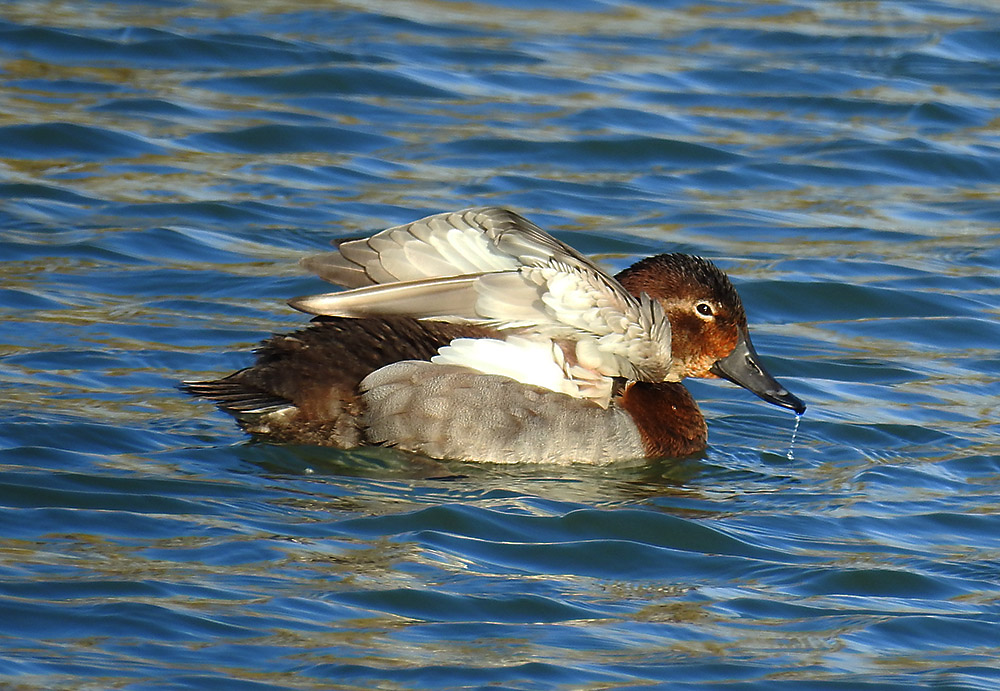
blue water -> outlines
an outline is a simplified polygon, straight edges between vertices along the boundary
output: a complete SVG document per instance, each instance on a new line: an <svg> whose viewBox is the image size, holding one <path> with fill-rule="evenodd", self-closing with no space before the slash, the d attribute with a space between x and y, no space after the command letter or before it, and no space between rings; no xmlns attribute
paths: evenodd
<svg viewBox="0 0 1000 691"><path fill-rule="evenodd" d="M1000 8L988 0L574 2L413 2L320 3L171 0L78 3L8 0L0 9L0 684L17 689L607 689L1000 689L1000 125ZM305 323L283 300L325 288L297 267L296 259L342 238L475 203L509 205L617 271L643 255L678 250L712 257L732 275L748 309L757 346L773 373L810 405L789 455L794 417L724 382L692 382L710 425L710 447L701 458L603 467L498 466L414 461L384 450L346 451L250 443L227 416L176 391L178 380L213 377L246 365L258 340Z"/></svg>

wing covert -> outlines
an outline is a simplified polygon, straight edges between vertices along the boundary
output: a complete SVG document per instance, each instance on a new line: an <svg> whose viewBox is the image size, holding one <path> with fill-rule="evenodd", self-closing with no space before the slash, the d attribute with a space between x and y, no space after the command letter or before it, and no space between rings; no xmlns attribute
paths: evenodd
<svg viewBox="0 0 1000 691"><path fill-rule="evenodd" d="M670 369L670 326L660 304L643 296L636 298L590 260L518 214L493 206L439 214L376 233L372 237L342 242L337 251L305 259L304 264L325 279L352 288L346 291L293 299L289 304L310 314L351 317L402 315L423 319L484 325L530 337L575 343L577 358L603 375L662 382Z"/></svg>

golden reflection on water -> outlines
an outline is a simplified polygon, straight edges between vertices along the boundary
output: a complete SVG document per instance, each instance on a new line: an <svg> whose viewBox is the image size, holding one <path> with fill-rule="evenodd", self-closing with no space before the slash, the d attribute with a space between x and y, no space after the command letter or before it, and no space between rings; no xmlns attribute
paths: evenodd
<svg viewBox="0 0 1000 691"><path fill-rule="evenodd" d="M842 69L803 49L767 45L784 32L828 42L892 37L899 55L938 56L940 36L976 21L943 5L917 10L886 2L816 2L788 12L786 2L532 9L422 0L407 3L268 0L253 5L256 27L274 20L272 39L358 58L283 58L273 65L243 66L237 46L249 5L225 1L176 5L18 1L0 11L10 23L108 31L110 46L144 40L127 25L164 30L164 37L237 37L204 65L97 53L86 59L19 53L1 56L6 100L0 126L70 123L130 135L162 149L117 157L5 158L0 164L5 181L39 186L5 206L14 221L3 237L22 259L0 261L10 343L0 344L5 402L17 425L3 441L9 494L13 529L40 534L0 543L0 557L27 586L52 586L29 604L64 612L103 601L129 622L134 604L155 605L208 622L259 621L250 643L302 671L325 664L372 665L366 681L421 665L517 666L529 660L582 668L688 662L774 669L773 679L801 681L804 666L836 680L839 671L927 673L941 666L932 656L876 651L877 627L905 614L987 617L996 594L989 579L998 441L990 318L996 318L995 222L982 213L1000 189L969 176L950 184L781 178L740 187L724 177L754 174L760 163L852 170L852 137L887 147L916 137L958 162L987 137L996 118L923 135L920 118L942 105L988 110L996 99L952 83L907 88L858 80L824 94L787 93L779 80L724 94L714 79L785 70L809 85L884 57L877 42ZM303 276L294 262L334 237L377 229L414 211L518 198L563 233L578 231L614 263L628 263L632 251L683 245L717 258L746 290L754 333L813 395L790 459L783 454L794 423L724 384L699 388L712 428L709 451L699 458L601 467L496 467L416 459L384 449L339 453L249 442L227 417L174 391L177 380L245 365L258 338L305 324L282 303ZM161 641L68 632L61 653L121 654L140 666L205 673L206 663L159 661L157 653L196 649L229 675L307 686L309 675L228 665L246 633ZM229 152L205 134L234 133L259 124L314 122L391 138L376 151ZM375 78L389 74L456 95L450 98L336 92L321 76L360 64ZM555 623L505 624L501 604L527 593L600 613ZM583 166L545 157L568 143L585 147L619 137L641 140L627 151L636 165L581 155ZM705 146L721 163L659 161L635 151L651 140ZM609 543L665 562L664 574L601 563ZM283 93L254 79L305 75L320 70L315 92ZM891 586L914 573L945 593L923 597ZM362 36L350 22L367 11L412 21L380 24ZM310 14L342 16L346 28L311 34ZM104 596L61 591L76 583L110 584ZM806 153L812 145L844 139L845 151ZM669 46L668 50L632 50L631 38ZM697 565L689 570L668 562L675 552ZM122 582L153 590L128 594L113 590ZM37 662L51 641L30 641ZM381 46L409 48L374 61ZM712 539L685 544L698 528ZM612 235L637 242L602 245ZM478 65L463 50L487 54ZM404 606L427 595L423 609Z"/></svg>

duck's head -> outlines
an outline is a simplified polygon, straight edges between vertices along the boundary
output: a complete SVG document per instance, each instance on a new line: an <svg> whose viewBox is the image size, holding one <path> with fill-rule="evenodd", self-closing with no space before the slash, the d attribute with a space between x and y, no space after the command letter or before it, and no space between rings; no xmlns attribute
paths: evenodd
<svg viewBox="0 0 1000 691"><path fill-rule="evenodd" d="M745 312L738 294L726 274L708 260L687 254L662 254L643 259L617 275L616 279L635 297L644 292L662 305L671 325L672 374L678 377L725 378L751 391L768 402L791 409L800 415L805 409L803 402L784 388L763 367L750 339Z"/></svg>

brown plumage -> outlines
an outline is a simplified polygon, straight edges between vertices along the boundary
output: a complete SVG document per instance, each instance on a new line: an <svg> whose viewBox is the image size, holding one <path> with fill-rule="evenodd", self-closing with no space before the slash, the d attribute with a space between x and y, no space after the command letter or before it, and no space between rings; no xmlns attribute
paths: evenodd
<svg viewBox="0 0 1000 691"><path fill-rule="evenodd" d="M350 448L363 444L362 416L365 410L358 388L363 378L385 365L403 360L429 360L439 348L460 337L485 337L491 333L488 329L403 318L381 319L359 319L317 317L308 328L264 340L255 350L256 363L219 380L183 383L181 387L187 393L212 400L223 410L235 416L246 431L275 441Z"/></svg>

